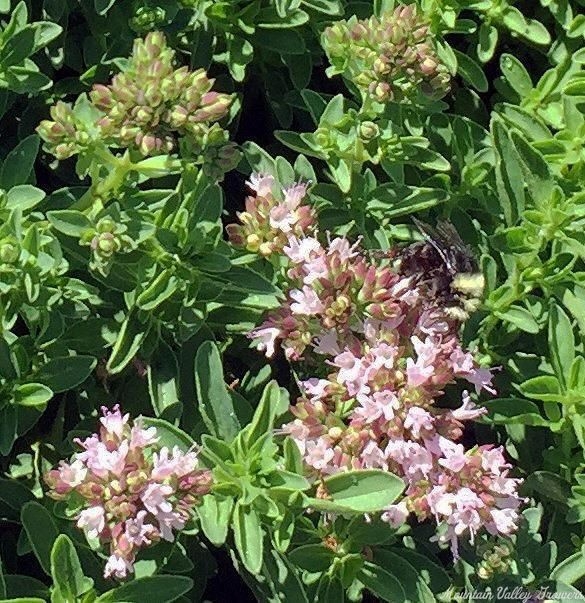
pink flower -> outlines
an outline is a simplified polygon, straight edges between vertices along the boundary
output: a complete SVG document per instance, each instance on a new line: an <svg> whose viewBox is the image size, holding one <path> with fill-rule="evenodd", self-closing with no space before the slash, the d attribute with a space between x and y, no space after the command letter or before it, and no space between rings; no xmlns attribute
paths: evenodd
<svg viewBox="0 0 585 603"><path fill-rule="evenodd" d="M134 571L133 564L120 555L114 553L109 557L105 567L104 574L105 578L115 577L119 579L123 579L130 573Z"/></svg>
<svg viewBox="0 0 585 603"><path fill-rule="evenodd" d="M105 527L105 511L103 507L99 505L95 505L81 511L77 521L77 526L85 531L88 537L94 539L99 537Z"/></svg>
<svg viewBox="0 0 585 603"><path fill-rule="evenodd" d="M79 459L70 464L68 464L62 461L59 468L59 480L69 489L74 488L82 483L85 479L87 475L87 469Z"/></svg>
<svg viewBox="0 0 585 603"><path fill-rule="evenodd" d="M403 500L396 504L391 505L385 509L381 516L382 521L389 523L393 528L397 528L403 524L404 524L408 517L409 513L406 503L407 502Z"/></svg>
<svg viewBox="0 0 585 603"><path fill-rule="evenodd" d="M327 389L330 384L329 380L323 379L312 378L305 381L301 382L303 388L308 395L317 400L326 396Z"/></svg>
<svg viewBox="0 0 585 603"><path fill-rule="evenodd" d="M140 497L146 509L155 515L161 512L166 513L170 512L172 509L172 505L167 499L168 496L173 493L173 488L169 485L164 485L156 483L150 483L142 493Z"/></svg>
<svg viewBox="0 0 585 603"><path fill-rule="evenodd" d="M270 210L269 219L270 226L281 231L286 234L291 232L293 226L296 222L297 218L291 210L286 204L283 203L276 206Z"/></svg>
<svg viewBox="0 0 585 603"><path fill-rule="evenodd" d="M315 353L331 356L335 356L341 353L341 350L338 341L337 332L333 329L331 329L316 337L316 342L314 346Z"/></svg>
<svg viewBox="0 0 585 603"><path fill-rule="evenodd" d="M360 241L358 241L352 245L347 239L339 237L330 241L328 252L329 255L337 254L341 262L345 262L358 256L359 252L357 250Z"/></svg>
<svg viewBox="0 0 585 603"><path fill-rule="evenodd" d="M300 205L307 193L307 190L309 183L300 183L300 182L283 190L284 196L284 203L292 210L296 209Z"/></svg>
<svg viewBox="0 0 585 603"><path fill-rule="evenodd" d="M360 454L360 459L364 468L379 468L388 469L388 463L385 454L374 441L369 441Z"/></svg>
<svg viewBox="0 0 585 603"><path fill-rule="evenodd" d="M411 407L408 411L404 423L404 427L410 430L412 434L415 438L419 438L422 430L429 432L434 429L433 418L431 414L425 410L419 407Z"/></svg>
<svg viewBox="0 0 585 603"><path fill-rule="evenodd" d="M280 329L273 327L266 327L257 329L251 332L249 336L254 339L258 339L260 340L256 347L260 351L265 351L265 355L270 358L275 354L275 345L277 340L280 336Z"/></svg>
<svg viewBox="0 0 585 603"><path fill-rule="evenodd" d="M440 465L454 472L458 472L465 467L468 462L468 457L466 456L464 447L460 444L456 444L444 438L440 438L440 446L446 458L440 459L438 461Z"/></svg>
<svg viewBox="0 0 585 603"><path fill-rule="evenodd" d="M137 547L151 544L153 536L157 534L157 530L154 525L144 522L147 514L146 510L142 510L137 513L135 518L128 519L125 524L125 535L129 543Z"/></svg>
<svg viewBox="0 0 585 603"><path fill-rule="evenodd" d="M454 506L456 502L455 496L451 493L447 492L444 486L434 486L426 496L426 500L432 513L435 515L437 522L441 521L440 516L444 516L447 517L451 515Z"/></svg>
<svg viewBox="0 0 585 603"><path fill-rule="evenodd" d="M328 439L321 437L314 441L308 441L306 445L305 462L309 465L318 470L326 470L330 462L334 457L334 452Z"/></svg>
<svg viewBox="0 0 585 603"><path fill-rule="evenodd" d="M488 412L486 408L476 406L471 399L467 390L464 390L462 394L462 406L450 413L452 417L459 421L466 421L478 418Z"/></svg>
<svg viewBox="0 0 585 603"><path fill-rule="evenodd" d="M479 394L483 388L484 389L494 395L498 394L496 390L492 385L492 381L493 377L492 373L489 369L481 368L473 368L471 371L463 375L469 382L475 386L476 393Z"/></svg>
<svg viewBox="0 0 585 603"><path fill-rule="evenodd" d="M85 531L87 537L109 546L110 556L103 575L122 578L132 571L136 552L161 538L173 539L172 529L183 529L190 510L211 487L211 475L209 470L199 469L196 451L183 453L177 446L170 452L166 447L160 450L154 447L158 440L155 427L144 429L139 420L130 425L127 416L123 418L117 406L112 412L103 408L104 420L99 433L77 442L83 450L75 454L70 464L62 463L58 469L50 471L45 478L50 488L49 495L60 500L75 495L75 505L82 507L77 516L77 526Z"/></svg>
<svg viewBox="0 0 585 603"><path fill-rule="evenodd" d="M340 369L338 373L337 380L339 383L356 382L363 373L364 369L362 359L355 356L349 351L345 351L335 357L332 364Z"/></svg>
<svg viewBox="0 0 585 603"><path fill-rule="evenodd" d="M275 182L274 176L270 175L264 175L255 173L250 175L250 180L246 183L251 189L255 191L256 195L260 197L264 197L272 193L272 188Z"/></svg>
<svg viewBox="0 0 585 603"><path fill-rule="evenodd" d="M519 518L519 514L515 510L508 508L491 510L491 515L493 522L493 526L487 525L488 530L493 534L498 533L506 535L513 533L516 529Z"/></svg>
<svg viewBox="0 0 585 603"><path fill-rule="evenodd" d="M316 315L322 313L325 309L323 304L314 290L306 285L300 290L292 290L289 294L294 301L290 307L293 314Z"/></svg>
<svg viewBox="0 0 585 603"><path fill-rule="evenodd" d="M146 429L142 428L140 424L136 424L131 428L130 442L129 446L131 451L137 448L143 448L155 444L158 440L156 429L154 426Z"/></svg>
<svg viewBox="0 0 585 603"><path fill-rule="evenodd" d="M157 519L161 535L162 538L170 542L174 541L174 537L173 530L180 530L184 528L185 524L185 519L179 514L175 512L165 512L157 514Z"/></svg>
<svg viewBox="0 0 585 603"><path fill-rule="evenodd" d="M323 254L323 250L318 240L312 237L305 237L301 239L294 237L290 237L288 245L284 247L284 252L293 263L300 264L306 263L316 256Z"/></svg>
<svg viewBox="0 0 585 603"><path fill-rule="evenodd" d="M114 406L112 411L110 411L103 405L101 409L104 415L100 420L104 428L109 435L112 435L121 440L123 434L124 428L128 422L129 414L122 416L119 405L118 404Z"/></svg>
<svg viewBox="0 0 585 603"><path fill-rule="evenodd" d="M434 368L431 364L425 366L423 361L419 359L415 362L412 358L407 358L406 371L409 385L413 387L417 387L426 383L432 376L434 372Z"/></svg>

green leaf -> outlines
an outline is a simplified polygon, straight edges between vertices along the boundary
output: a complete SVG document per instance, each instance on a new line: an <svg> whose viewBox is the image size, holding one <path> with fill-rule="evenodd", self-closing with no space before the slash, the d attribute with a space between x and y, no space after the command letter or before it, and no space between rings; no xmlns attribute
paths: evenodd
<svg viewBox="0 0 585 603"><path fill-rule="evenodd" d="M51 552L53 545L59 534L59 532L51 514L46 508L37 502L33 501L24 504L21 511L21 521L32 548L42 568L47 575L51 575Z"/></svg>
<svg viewBox="0 0 585 603"><path fill-rule="evenodd" d="M508 135L508 128L498 119L493 119L491 129L496 153L496 164L495 169L497 189L505 221L508 226L512 226L524 209L525 203L525 197L522 176L522 172L515 148Z"/></svg>
<svg viewBox="0 0 585 603"><path fill-rule="evenodd" d="M571 585L578 581L585 576L585 555L580 551L565 559L553 569L549 577L554 580L559 580L566 584Z"/></svg>
<svg viewBox="0 0 585 603"><path fill-rule="evenodd" d="M549 201L552 195L555 184L553 177L548 164L544 156L531 145L518 131L511 130L510 137L515 146L528 190L537 205L544 205Z"/></svg>
<svg viewBox="0 0 585 603"><path fill-rule="evenodd" d="M367 207L369 211L378 213L382 218L387 219L394 218L403 215L413 214L430 208L442 203L447 200L448 195L447 191L441 189L421 187L409 186L393 183L379 186L374 189L368 194Z"/></svg>
<svg viewBox="0 0 585 603"><path fill-rule="evenodd" d="M505 399L487 400L484 404L490 414L482 419L487 423L508 425L509 424L519 424L537 426L550 426L550 421L542 417L538 406L531 401L518 398L507 398Z"/></svg>
<svg viewBox="0 0 585 603"><path fill-rule="evenodd" d="M540 326L532 314L527 309L520 306L512 305L504 312L495 312L495 315L499 318L514 325L523 331L534 334L538 333L540 330Z"/></svg>
<svg viewBox="0 0 585 603"><path fill-rule="evenodd" d="M49 590L45 584L38 580L29 576L15 574L5 575L4 577L6 585L6 596L13 599L23 597L37 597L45 602L49 597Z"/></svg>
<svg viewBox="0 0 585 603"><path fill-rule="evenodd" d="M44 385L37 383L26 383L17 386L13 392L14 402L20 406L30 407L43 408L46 404L53 396L53 391Z"/></svg>
<svg viewBox="0 0 585 603"><path fill-rule="evenodd" d="M407 601L405 592L401 585L401 581L395 575L373 563L365 561L363 567L358 574L358 579L373 593L389 603L401 603Z"/></svg>
<svg viewBox="0 0 585 603"><path fill-rule="evenodd" d="M78 355L79 356L67 356L52 358L46 363L40 367L38 371L34 376L35 380L51 389L53 392L57 393L73 389L84 382L95 368L97 361L94 357Z"/></svg>
<svg viewBox="0 0 585 603"><path fill-rule="evenodd" d="M418 571L418 568L398 554L388 550L377 550L374 555L374 561L379 567L386 568L392 568L393 572L401 577L401 584L404 590L406 598L405 600L414 603L435 603L436 599L423 577Z"/></svg>
<svg viewBox="0 0 585 603"><path fill-rule="evenodd" d="M21 184L10 189L7 194L5 207L10 210L17 208L24 212L33 208L41 202L46 196L45 191L28 184Z"/></svg>
<svg viewBox="0 0 585 603"><path fill-rule="evenodd" d="M201 504L196 507L196 511L199 518L201 527L205 535L212 544L218 547L223 545L226 540L234 502L232 498L222 498L210 495L203 497Z"/></svg>
<svg viewBox="0 0 585 603"><path fill-rule="evenodd" d="M328 570L336 556L332 550L322 544L308 544L296 548L288 553L288 558L290 562L299 567L310 572L324 572Z"/></svg>
<svg viewBox="0 0 585 603"><path fill-rule="evenodd" d="M487 92L489 85L486 76L481 66L472 58L468 55L454 49L455 56L457 57L457 71L463 78L466 81L477 90L480 92Z"/></svg>
<svg viewBox="0 0 585 603"><path fill-rule="evenodd" d="M117 0L94 0L94 8L95 12L99 15L105 15L108 11L114 4Z"/></svg>
<svg viewBox="0 0 585 603"><path fill-rule="evenodd" d="M341 473L328 477L324 481L325 487L333 502L353 511L365 513L380 511L395 501L404 489L405 485L403 480L391 473L380 470L356 470Z"/></svg>
<svg viewBox="0 0 585 603"><path fill-rule="evenodd" d="M142 323L138 318L136 310L130 310L121 328L109 359L107 363L106 368L109 373L114 374L121 372L132 360L136 355L149 330L149 326Z"/></svg>
<svg viewBox="0 0 585 603"><path fill-rule="evenodd" d="M265 29L260 35L255 38L255 43L259 46L273 51L279 54L304 55L306 51L305 43L303 38L297 31L289 29Z"/></svg>
<svg viewBox="0 0 585 603"><path fill-rule="evenodd" d="M180 282L170 269L165 269L156 276L139 295L136 300L136 306L145 311L153 311L166 300L171 297L178 287Z"/></svg>
<svg viewBox="0 0 585 603"><path fill-rule="evenodd" d="M166 446L171 449L176 445L185 452L194 446L195 442L191 436L179 428L173 425L164 419L147 417L141 417L141 422L145 428L151 427L155 427L159 438L159 442L162 446Z"/></svg>
<svg viewBox="0 0 585 603"><path fill-rule="evenodd" d="M4 161L0 170L0 188L8 190L15 186L31 182L31 176L33 173L33 168L38 152L40 144L40 139L35 133L23 139L13 150L9 152Z"/></svg>
<svg viewBox="0 0 585 603"><path fill-rule="evenodd" d="M322 13L335 16L341 16L343 13L343 8L341 2L338 0L301 0L301 3L309 8Z"/></svg>
<svg viewBox="0 0 585 603"><path fill-rule="evenodd" d="M566 389L570 375L571 368L575 355L575 342L571 322L569 318L560 306L553 302L551 302L549 309L548 339L552 365L556 375L563 389Z"/></svg>
<svg viewBox="0 0 585 603"><path fill-rule="evenodd" d="M161 341L154 355L150 358L147 371L149 392L152 405L155 412L158 417L163 417L169 420L177 419L181 416L182 407L178 389L179 369L176 358L172 349L163 341Z"/></svg>
<svg viewBox="0 0 585 603"><path fill-rule="evenodd" d="M254 575L259 574L262 566L263 546L263 533L259 518L255 510L250 506L243 505L238 500L234 508L232 523L233 521L234 538L237 551L244 565L249 572Z"/></svg>
<svg viewBox="0 0 585 603"><path fill-rule="evenodd" d="M479 39L477 47L477 56L482 63L486 63L491 60L494 55L495 50L498 40L498 31L496 27L483 21L480 27L479 32Z"/></svg>
<svg viewBox="0 0 585 603"><path fill-rule="evenodd" d="M568 483L559 476L549 471L536 471L526 478L524 484L525 488L534 490L548 498L560 503L565 506L570 495L570 488Z"/></svg>
<svg viewBox="0 0 585 603"><path fill-rule="evenodd" d="M19 520L21 508L28 502L34 500L33 494L25 485L18 481L11 479L0 479L0 517L15 521Z"/></svg>
<svg viewBox="0 0 585 603"><path fill-rule="evenodd" d="M276 417L286 411L288 404L282 409L280 402L281 396L281 392L277 383L274 380L269 383L265 387L259 404L253 415L252 421L246 428L246 442L251 445L266 434L271 432L274 427L274 421Z"/></svg>
<svg viewBox="0 0 585 603"><path fill-rule="evenodd" d="M576 389L585 386L585 357L581 356L577 356L574 360L570 368L569 374L568 387Z"/></svg>
<svg viewBox="0 0 585 603"><path fill-rule="evenodd" d="M93 580L84 575L76 550L70 538L64 534L60 534L55 541L50 554L51 574L55 587L58 591L60 596L66 601L73 601L91 589L93 585Z"/></svg>
<svg viewBox="0 0 585 603"><path fill-rule="evenodd" d="M252 172L261 173L275 174L275 161L267 152L255 143L251 141L247 141L242 144L242 150L246 159L250 166Z"/></svg>
<svg viewBox="0 0 585 603"><path fill-rule="evenodd" d="M317 150L305 142L303 135L292 131L276 130L274 133L275 138L288 147L299 153L320 159L324 157L322 152Z"/></svg>
<svg viewBox="0 0 585 603"><path fill-rule="evenodd" d="M538 21L530 19L526 19L520 11L516 7L510 6L505 6L502 11L503 17L503 23L512 31L536 44L547 45L551 43L551 38L546 28Z"/></svg>
<svg viewBox="0 0 585 603"><path fill-rule="evenodd" d="M504 76L512 88L522 97L526 97L533 89L533 83L527 71L521 62L515 56L505 53L503 53L500 58L500 67Z"/></svg>
<svg viewBox="0 0 585 603"><path fill-rule="evenodd" d="M232 399L228 392L223 375L223 368L220 354L216 345L210 341L206 341L200 346L195 359L195 379L199 408L204 421L211 434L230 442L240 432L240 425L234 409Z"/></svg>
<svg viewBox="0 0 585 603"><path fill-rule="evenodd" d="M171 603L175 601L190 590L193 586L193 579L183 576L158 575L146 577L138 578L119 587L106 592L99 597L94 603Z"/></svg>
<svg viewBox="0 0 585 603"><path fill-rule="evenodd" d="M560 385L558 380L556 377L543 375L526 380L520 385L520 389L523 394L529 398L546 401L556 402L560 402L562 395Z"/></svg>
<svg viewBox="0 0 585 603"><path fill-rule="evenodd" d="M88 218L81 212L74 210L58 210L47 212L47 218L53 227L58 231L68 236L79 238L87 231L92 228L92 224Z"/></svg>
<svg viewBox="0 0 585 603"><path fill-rule="evenodd" d="M392 550L405 559L414 567L423 578L432 591L437 594L446 591L451 585L451 579L445 570L437 563L433 561L428 557L413 550L405 548L393 548Z"/></svg>

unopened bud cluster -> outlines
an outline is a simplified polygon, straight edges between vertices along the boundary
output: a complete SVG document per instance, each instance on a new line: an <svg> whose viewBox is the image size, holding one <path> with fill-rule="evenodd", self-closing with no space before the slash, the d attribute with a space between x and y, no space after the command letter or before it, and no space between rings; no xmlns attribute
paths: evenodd
<svg viewBox="0 0 585 603"><path fill-rule="evenodd" d="M482 559L478 567L477 572L478 577L484 580L491 580L496 574L506 575L513 561L512 550L511 546L505 543L502 543L491 546L483 552Z"/></svg>
<svg viewBox="0 0 585 603"><path fill-rule="evenodd" d="M445 65L438 58L427 23L415 4L398 6L393 12L385 12L379 17L374 16L360 21L355 16L346 21L336 22L325 30L323 37L323 45L331 63L330 74L341 73L366 93L379 102L413 100L420 92L434 98L441 98L449 89L450 75Z"/></svg>
<svg viewBox="0 0 585 603"><path fill-rule="evenodd" d="M195 451L183 452L176 447L172 450L159 446L156 427L145 428L136 420L131 426L128 414L122 415L117 405L111 412L104 408L100 431L83 440L75 440L82 450L74 455L70 462L61 461L60 465L44 477L50 488L49 495L56 500L67 500L74 509L77 526L83 529L90 541L109 545L110 555L105 567L104 577L124 578L133 568L137 552L161 540L174 541L174 531L183 529L191 516L192 509L210 489L212 479L210 471L199 467L197 455Z"/></svg>
<svg viewBox="0 0 585 603"><path fill-rule="evenodd" d="M47 144L45 148L59 160L63 160L82 152L92 140L95 133L88 128L83 120L78 118L73 106L69 103L59 101L49 109L52 120L43 120L37 128L37 133ZM96 112L95 117L100 116Z"/></svg>
<svg viewBox="0 0 585 603"><path fill-rule="evenodd" d="M83 116L76 115L71 105L60 102L51 108L52 121L43 121L38 128L39 135L47 142L47 149L61 160L78 153L92 141L98 139L108 146L135 149L143 156L174 153L184 140L197 150L204 149L208 138L214 147L227 144L227 135L217 122L227 115L233 96L211 90L215 80L208 78L203 68L191 72L186 66L175 69L175 52L167 46L165 36L159 32L151 32L143 39L135 40L132 55L122 72L114 76L109 85L95 84L90 94L91 107L97 111L96 120L87 127L83 128ZM233 168L238 158L230 144L225 154L216 148L214 152L221 160L223 171ZM89 136L87 130L93 130Z"/></svg>
<svg viewBox="0 0 585 603"><path fill-rule="evenodd" d="M114 256L118 253L127 253L134 250L136 246L132 238L127 233L127 227L123 224L118 223L109 218L103 218L98 221L95 227L86 231L80 238L80 244L84 246L89 246L92 252L92 257L90 261L90 268L96 270L106 277L114 260Z"/></svg>

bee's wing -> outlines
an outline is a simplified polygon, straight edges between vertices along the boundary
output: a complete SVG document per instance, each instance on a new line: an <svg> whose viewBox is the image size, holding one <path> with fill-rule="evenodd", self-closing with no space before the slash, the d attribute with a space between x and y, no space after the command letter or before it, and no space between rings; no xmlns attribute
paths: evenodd
<svg viewBox="0 0 585 603"><path fill-rule="evenodd" d="M458 269L467 272L475 271L478 267L476 259L472 250L462 239L452 223L445 221L440 221L437 225L437 232L441 238L447 249L451 250L451 255L457 254L457 259L454 259L452 263L459 264Z"/></svg>
<svg viewBox="0 0 585 603"><path fill-rule="evenodd" d="M435 249L449 270L455 273L456 269L451 259L448 252L450 245L448 240L430 225L413 217L412 220L428 243Z"/></svg>

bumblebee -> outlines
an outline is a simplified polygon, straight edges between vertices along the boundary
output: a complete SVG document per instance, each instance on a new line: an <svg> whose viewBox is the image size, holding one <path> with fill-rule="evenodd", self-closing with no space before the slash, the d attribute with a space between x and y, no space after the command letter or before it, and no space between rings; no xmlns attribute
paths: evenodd
<svg viewBox="0 0 585 603"><path fill-rule="evenodd" d="M479 309L485 286L485 280L471 248L464 243L452 224L446 221L438 222L436 228L413 218L415 224L426 240L409 245L399 253L399 272L404 276L414 276L418 284L426 288L429 295L444 305L446 314L452 319L464 323L474 311Z"/></svg>

